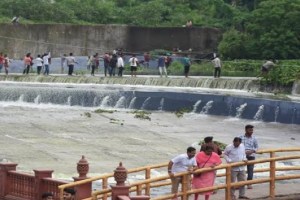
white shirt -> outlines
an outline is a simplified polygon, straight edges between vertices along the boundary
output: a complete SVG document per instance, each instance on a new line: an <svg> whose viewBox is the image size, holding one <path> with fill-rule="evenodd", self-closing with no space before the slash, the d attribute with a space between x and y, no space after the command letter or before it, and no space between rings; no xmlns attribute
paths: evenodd
<svg viewBox="0 0 300 200"><path fill-rule="evenodd" d="M190 159L186 153L185 154L181 154L177 156L171 160L173 164L172 167L172 173L176 173L188 171L188 168L191 166L197 166L197 164L195 158L196 157L191 158Z"/></svg>
<svg viewBox="0 0 300 200"><path fill-rule="evenodd" d="M228 163L232 163L236 162L245 161L247 160L245 152L245 148L243 144L242 143L237 147L236 147L232 144L229 145L225 148L224 153L224 157L227 162ZM237 171L243 171L245 170L245 166L240 166L238 167L233 167L232 170Z"/></svg>
<svg viewBox="0 0 300 200"><path fill-rule="evenodd" d="M220 67L221 67L221 61L217 56L216 58L212 60L212 64L213 63L215 68Z"/></svg>
<svg viewBox="0 0 300 200"><path fill-rule="evenodd" d="M39 57L35 59L34 62L36 65L37 66L42 66L43 64L43 59Z"/></svg>
<svg viewBox="0 0 300 200"><path fill-rule="evenodd" d="M124 67L124 62L122 57L119 57L117 61L117 66L118 68L123 67Z"/></svg>
<svg viewBox="0 0 300 200"><path fill-rule="evenodd" d="M137 67L137 65L138 59L134 57L133 57L129 59L130 66Z"/></svg>
<svg viewBox="0 0 300 200"><path fill-rule="evenodd" d="M45 65L49 65L50 51L47 56L46 54L43 58L43 64Z"/></svg>
<svg viewBox="0 0 300 200"><path fill-rule="evenodd" d="M76 61L75 63L75 57L71 56L69 56L65 59L67 60L67 65L75 65Z"/></svg>

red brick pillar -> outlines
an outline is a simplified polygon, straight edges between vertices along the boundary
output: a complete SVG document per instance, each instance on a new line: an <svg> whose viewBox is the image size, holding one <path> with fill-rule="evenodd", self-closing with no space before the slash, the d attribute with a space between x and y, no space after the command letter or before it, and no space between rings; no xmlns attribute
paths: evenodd
<svg viewBox="0 0 300 200"><path fill-rule="evenodd" d="M85 156L82 156L82 157L77 164L77 171L79 175L79 177L73 177L73 178L75 182L78 181L83 180L88 178L87 175L87 174L89 170L89 164L87 160L86 161ZM92 183L90 182L82 185L80 185L75 187L76 193L76 199L80 200L83 199L90 197L91 197L92 189Z"/></svg>
<svg viewBox="0 0 300 200"><path fill-rule="evenodd" d="M42 179L45 178L51 178L52 176L53 170L33 170L35 175L35 187L36 199L41 199L42 194L45 192L51 192L49 191L44 191L46 190L46 186L43 183Z"/></svg>
<svg viewBox="0 0 300 200"><path fill-rule="evenodd" d="M0 163L0 199L1 199L7 195L9 191L8 190L8 171L16 171L16 166L19 164L13 163Z"/></svg>
<svg viewBox="0 0 300 200"><path fill-rule="evenodd" d="M112 200L117 200L118 198L118 196L129 196L129 192L130 186L126 186L125 183L125 182L127 179L127 172L126 168L122 166L122 162L120 162L118 167L114 171L114 175L115 181L118 183L115 185L111 185L112 191Z"/></svg>

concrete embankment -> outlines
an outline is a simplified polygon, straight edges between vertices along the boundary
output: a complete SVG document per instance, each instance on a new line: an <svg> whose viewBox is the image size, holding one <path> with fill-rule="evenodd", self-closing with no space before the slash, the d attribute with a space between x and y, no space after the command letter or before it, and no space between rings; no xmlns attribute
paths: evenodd
<svg viewBox="0 0 300 200"><path fill-rule="evenodd" d="M135 85L156 86L179 87L206 88L231 89L235 90L256 91L260 91L261 87L258 79L254 78L222 78L216 79L209 77L194 77L188 78L178 77L162 78L151 76L141 76L134 78L128 76L120 78L118 77L101 77L79 76L67 76L55 75L47 76L25 75L11 75L7 76L4 75L0 76L0 81L30 82L53 83L77 83L106 84Z"/></svg>
<svg viewBox="0 0 300 200"><path fill-rule="evenodd" d="M161 78L157 76L145 76L141 75L137 77L133 78L129 76L119 77L111 77L97 76L93 77L84 75L75 76L57 75L44 76L28 75L12 74L8 76L0 75L0 81L28 82L53 83L70 83L81 84L79 83L88 84L108 84L131 85L160 86L169 87L179 87L202 88L215 89L236 90L240 90L252 92L257 92L280 93L298 95L300 94L299 84L294 83L294 88L290 87L282 88L278 88L271 86L261 85L259 78L247 77L224 77L217 79L211 77L197 76L186 78L177 76L173 76L166 78Z"/></svg>

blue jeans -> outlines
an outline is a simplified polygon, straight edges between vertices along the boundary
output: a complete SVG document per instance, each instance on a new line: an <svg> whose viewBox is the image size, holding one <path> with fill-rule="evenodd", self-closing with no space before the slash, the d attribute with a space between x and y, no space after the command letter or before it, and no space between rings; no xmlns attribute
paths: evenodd
<svg viewBox="0 0 300 200"><path fill-rule="evenodd" d="M254 169L254 165L253 164L251 165L247 165L247 180L252 180L253 178ZM247 156L247 160L251 161L249 160L255 160L255 157L251 156Z"/></svg>
<svg viewBox="0 0 300 200"><path fill-rule="evenodd" d="M0 73L2 69L3 68L3 64L0 64Z"/></svg>
<svg viewBox="0 0 300 200"><path fill-rule="evenodd" d="M49 75L49 65L45 65L45 68L44 75Z"/></svg>

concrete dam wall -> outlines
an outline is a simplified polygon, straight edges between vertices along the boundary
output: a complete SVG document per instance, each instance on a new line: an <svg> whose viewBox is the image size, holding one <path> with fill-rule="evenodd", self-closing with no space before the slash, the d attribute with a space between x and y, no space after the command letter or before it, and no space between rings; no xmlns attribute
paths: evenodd
<svg viewBox="0 0 300 200"><path fill-rule="evenodd" d="M218 29L212 28L187 28L183 27L167 28L154 28L138 27L123 25L96 25L96 26L60 24L20 24L16 25L8 24L1 24L0 35L0 50L6 53L12 58L22 58L27 52L31 52L35 56L40 53L51 51L54 58L62 54L72 52L76 55L90 55L96 52L103 53L118 48L122 48L127 52L142 52L157 49L164 49L171 50L175 47L185 50L191 49L201 53L209 53L216 51L219 40L220 41L222 32Z"/></svg>

